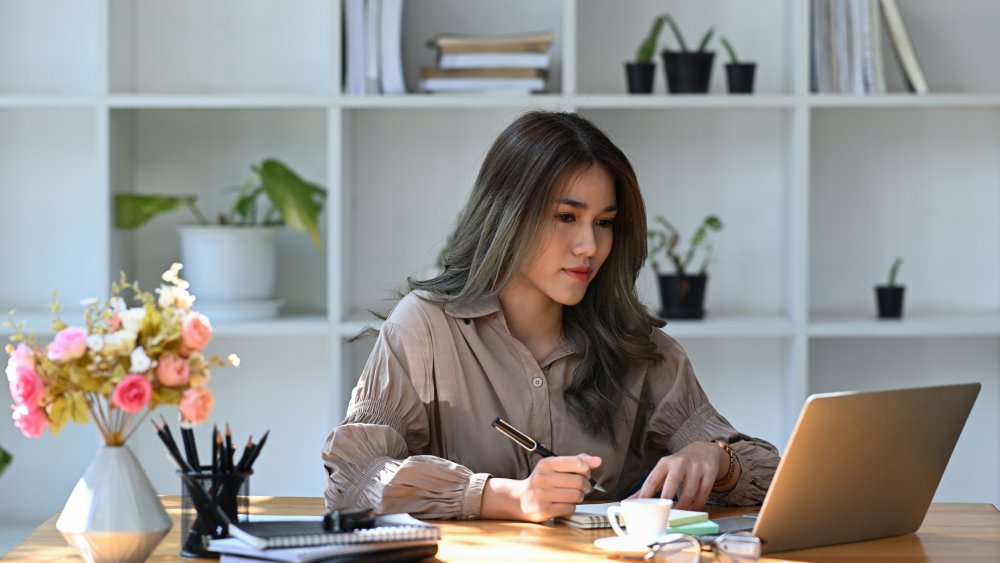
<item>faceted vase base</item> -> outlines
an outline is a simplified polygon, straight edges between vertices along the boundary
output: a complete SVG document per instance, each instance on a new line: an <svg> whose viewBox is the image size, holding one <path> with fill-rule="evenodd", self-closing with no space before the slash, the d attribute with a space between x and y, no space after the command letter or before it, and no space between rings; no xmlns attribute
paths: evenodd
<svg viewBox="0 0 1000 563"><path fill-rule="evenodd" d="M73 533L61 532L68 543L78 550L82 558L89 563L140 563L146 560L170 529L166 530L144 533Z"/></svg>

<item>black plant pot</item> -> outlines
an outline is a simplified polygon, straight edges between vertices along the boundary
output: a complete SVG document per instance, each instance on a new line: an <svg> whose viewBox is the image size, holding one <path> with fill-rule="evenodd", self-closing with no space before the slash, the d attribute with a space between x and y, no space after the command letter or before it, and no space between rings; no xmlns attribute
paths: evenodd
<svg viewBox="0 0 1000 563"><path fill-rule="evenodd" d="M684 93L708 93L714 57L714 52L675 52L663 50L662 55L669 92L673 94Z"/></svg>
<svg viewBox="0 0 1000 563"><path fill-rule="evenodd" d="M876 288L878 310L879 318L888 319L898 319L902 317L905 286L877 286Z"/></svg>
<svg viewBox="0 0 1000 563"><path fill-rule="evenodd" d="M663 308L658 315L663 319L700 319L704 317L704 299L707 280L707 275L686 276L668 275L658 275Z"/></svg>
<svg viewBox="0 0 1000 563"><path fill-rule="evenodd" d="M644 63L631 63L625 63L627 77L628 91L631 94L649 94L653 92L655 73L655 63L650 62Z"/></svg>
<svg viewBox="0 0 1000 563"><path fill-rule="evenodd" d="M743 93L752 93L755 73L755 63L739 63L735 64L727 64L726 69L728 86L728 90L730 94Z"/></svg>

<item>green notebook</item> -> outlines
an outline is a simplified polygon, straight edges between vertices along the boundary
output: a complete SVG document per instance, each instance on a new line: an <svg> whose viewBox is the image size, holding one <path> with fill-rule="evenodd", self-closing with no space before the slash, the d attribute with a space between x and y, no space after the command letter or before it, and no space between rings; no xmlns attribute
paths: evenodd
<svg viewBox="0 0 1000 563"><path fill-rule="evenodd" d="M675 533L682 533L690 535L707 535L718 534L720 530L719 526L715 522L709 521L704 521L680 526L668 527L665 532L666 534Z"/></svg>

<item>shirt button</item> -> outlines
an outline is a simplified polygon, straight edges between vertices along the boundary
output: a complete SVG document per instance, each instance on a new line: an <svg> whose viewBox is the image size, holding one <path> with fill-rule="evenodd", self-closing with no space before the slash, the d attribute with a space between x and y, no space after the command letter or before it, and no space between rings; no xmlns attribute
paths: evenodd
<svg viewBox="0 0 1000 563"><path fill-rule="evenodd" d="M542 386L543 382L543 380L539 377L535 377L532 382L533 386L537 388Z"/></svg>
<svg viewBox="0 0 1000 563"><path fill-rule="evenodd" d="M728 501L733 502L735 502L739 500L739 495L735 493L728 495Z"/></svg>

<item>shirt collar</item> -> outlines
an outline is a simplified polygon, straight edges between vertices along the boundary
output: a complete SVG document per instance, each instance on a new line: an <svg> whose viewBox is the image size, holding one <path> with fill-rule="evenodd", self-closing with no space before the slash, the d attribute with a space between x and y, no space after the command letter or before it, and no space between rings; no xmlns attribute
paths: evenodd
<svg viewBox="0 0 1000 563"><path fill-rule="evenodd" d="M501 311L499 299L495 298L478 300L462 303L449 303L445 305L444 309L446 313L454 317L461 318L475 318L487 316Z"/></svg>

